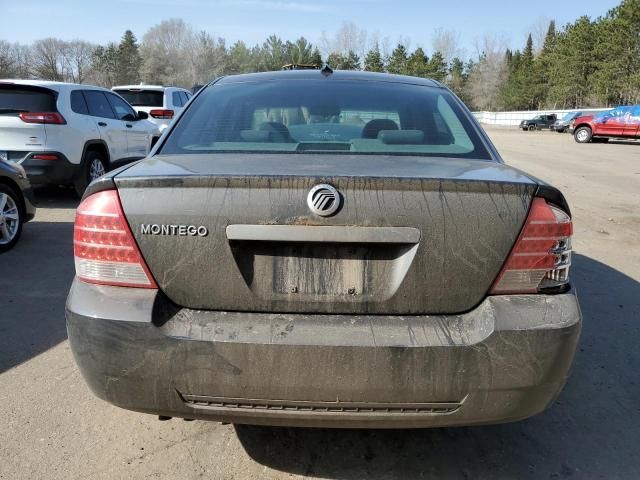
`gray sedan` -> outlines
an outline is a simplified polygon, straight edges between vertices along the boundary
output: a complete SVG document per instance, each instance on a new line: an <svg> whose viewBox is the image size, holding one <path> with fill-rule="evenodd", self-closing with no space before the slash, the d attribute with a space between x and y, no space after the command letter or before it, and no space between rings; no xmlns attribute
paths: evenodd
<svg viewBox="0 0 640 480"><path fill-rule="evenodd" d="M568 205L559 190L506 164L463 103L438 82L419 78L359 72L325 70L286 71L224 77L203 88L172 125L149 158L110 173L90 185L78 210L74 231L75 278L66 304L67 325L72 351L86 381L97 396L120 407L161 416L268 425L377 428L470 425L519 420L543 411L559 394L569 374L581 328L581 314L570 280L572 221Z"/></svg>
<svg viewBox="0 0 640 480"><path fill-rule="evenodd" d="M16 244L21 234L23 224L35 216L35 204L33 194L28 180L23 168L11 162L6 161L0 157L0 253L8 250Z"/></svg>

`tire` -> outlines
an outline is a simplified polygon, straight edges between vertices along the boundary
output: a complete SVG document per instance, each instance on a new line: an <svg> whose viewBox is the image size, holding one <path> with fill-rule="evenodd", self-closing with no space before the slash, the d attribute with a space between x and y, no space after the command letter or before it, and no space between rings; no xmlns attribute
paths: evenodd
<svg viewBox="0 0 640 480"><path fill-rule="evenodd" d="M19 194L7 185L0 184L0 253L7 251L13 247L17 242L21 235L25 216Z"/></svg>
<svg viewBox="0 0 640 480"><path fill-rule="evenodd" d="M536 125L532 125L534 124L530 125L529 124L528 130L532 132L536 130Z"/></svg>
<svg viewBox="0 0 640 480"><path fill-rule="evenodd" d="M586 126L581 126L574 131L574 140L578 143L589 143L592 139L592 131L590 127Z"/></svg>
<svg viewBox="0 0 640 480"><path fill-rule="evenodd" d="M86 153L81 164L80 170L74 183L75 191L81 198L87 187L92 181L101 176L107 171L106 162L101 154L95 150L91 150Z"/></svg>
<svg viewBox="0 0 640 480"><path fill-rule="evenodd" d="M564 133L566 129L557 129L556 132L559 133Z"/></svg>

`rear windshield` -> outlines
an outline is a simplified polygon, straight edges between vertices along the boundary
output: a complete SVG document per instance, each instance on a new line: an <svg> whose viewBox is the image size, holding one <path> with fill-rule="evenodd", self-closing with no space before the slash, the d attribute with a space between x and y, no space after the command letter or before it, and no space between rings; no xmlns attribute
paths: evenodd
<svg viewBox="0 0 640 480"><path fill-rule="evenodd" d="M146 90L137 90L115 89L114 91L124 98L131 106L156 107L163 107L163 102L164 94L162 91Z"/></svg>
<svg viewBox="0 0 640 480"><path fill-rule="evenodd" d="M446 89L397 83L322 79L249 82L212 85L199 95L180 119L161 150L161 154L236 152L331 153L448 156L491 160L490 156L459 104Z"/></svg>
<svg viewBox="0 0 640 480"><path fill-rule="evenodd" d="M12 85L0 85L0 115L15 114L22 112L49 112L56 111L56 98L54 92L43 88Z"/></svg>

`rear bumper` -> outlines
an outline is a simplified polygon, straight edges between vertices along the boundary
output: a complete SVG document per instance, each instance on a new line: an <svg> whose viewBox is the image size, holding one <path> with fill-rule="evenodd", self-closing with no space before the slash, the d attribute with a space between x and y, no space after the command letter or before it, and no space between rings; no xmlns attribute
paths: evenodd
<svg viewBox="0 0 640 480"><path fill-rule="evenodd" d="M575 294L488 297L477 308L465 314L448 316L393 316L277 314L200 311L176 308L154 291L90 285L75 280L69 295L66 310L68 333L74 356L86 381L97 396L120 407L151 414L254 424L324 427L378 428L425 427L495 423L524 419L541 411L558 395L568 376L581 329L581 316Z"/></svg>
<svg viewBox="0 0 640 480"><path fill-rule="evenodd" d="M28 152L20 163L25 170L32 185L66 185L72 183L77 173L80 166L69 161L65 155L59 152L42 151L36 152ZM55 155L59 158L55 160L41 160L32 158L34 154L45 155Z"/></svg>

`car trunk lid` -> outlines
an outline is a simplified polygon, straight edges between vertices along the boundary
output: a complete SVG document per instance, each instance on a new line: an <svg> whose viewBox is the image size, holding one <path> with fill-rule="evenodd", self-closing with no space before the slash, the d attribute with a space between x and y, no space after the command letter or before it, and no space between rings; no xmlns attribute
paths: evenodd
<svg viewBox="0 0 640 480"><path fill-rule="evenodd" d="M536 184L516 170L495 162L441 158L296 154L201 154L178 156L157 156L135 165L115 178L123 208L143 255L159 287L176 304L190 308L244 311L394 314L457 313L471 309L483 299L498 274L524 222ZM306 203L309 192L317 184L329 184L341 192L341 207L334 215L325 217L314 214Z"/></svg>

